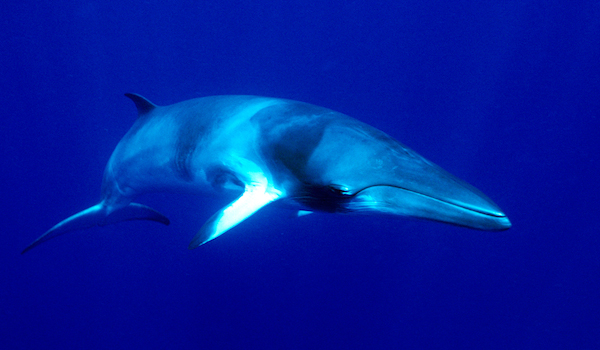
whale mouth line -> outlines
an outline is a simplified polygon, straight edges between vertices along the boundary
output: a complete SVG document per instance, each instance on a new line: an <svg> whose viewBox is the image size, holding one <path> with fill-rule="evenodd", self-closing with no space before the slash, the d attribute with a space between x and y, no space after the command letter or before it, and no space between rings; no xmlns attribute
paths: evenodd
<svg viewBox="0 0 600 350"><path fill-rule="evenodd" d="M427 194L396 185L380 184L375 185L370 185L351 195L355 196L366 190L376 187L390 187L398 189L404 191L436 201L468 211L491 217L502 219L507 217L503 212L497 213L479 209L479 210L473 207L451 201L432 196Z"/></svg>

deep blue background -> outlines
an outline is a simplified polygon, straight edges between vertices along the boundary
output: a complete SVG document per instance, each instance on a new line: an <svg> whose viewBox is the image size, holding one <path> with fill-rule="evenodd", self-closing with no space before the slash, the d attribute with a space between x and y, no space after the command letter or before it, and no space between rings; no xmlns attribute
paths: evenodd
<svg viewBox="0 0 600 350"><path fill-rule="evenodd" d="M260 1L65 1L5 1L0 4L1 168L0 176L2 237L0 241L0 348L101 348L287 348L600 349L600 225L598 221L600 120L600 2L556 0L522 1ZM294 219L285 211L269 206L221 238L190 252L185 248L199 227L226 200L171 194L148 195L139 200L165 213L173 221L169 228L149 222L132 222L79 232L53 240L21 257L20 251L53 224L97 202L103 169L115 145L136 119L135 107L122 93L137 92L162 105L214 94L255 94L295 99L325 106L353 116L386 131L421 154L484 191L504 209L515 226L509 231L494 234L428 222L322 215Z"/></svg>

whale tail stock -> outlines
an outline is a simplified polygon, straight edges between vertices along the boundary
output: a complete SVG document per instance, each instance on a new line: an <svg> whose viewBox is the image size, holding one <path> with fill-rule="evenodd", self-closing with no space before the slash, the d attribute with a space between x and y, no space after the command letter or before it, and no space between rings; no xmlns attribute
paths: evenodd
<svg viewBox="0 0 600 350"><path fill-rule="evenodd" d="M151 208L141 204L135 203L130 203L125 206L117 208L111 208L102 202L71 216L57 224L34 241L20 253L23 254L44 242L53 238L72 231L97 226L103 226L124 221L139 220L146 220L155 221L168 226L170 223L169 219L162 214Z"/></svg>

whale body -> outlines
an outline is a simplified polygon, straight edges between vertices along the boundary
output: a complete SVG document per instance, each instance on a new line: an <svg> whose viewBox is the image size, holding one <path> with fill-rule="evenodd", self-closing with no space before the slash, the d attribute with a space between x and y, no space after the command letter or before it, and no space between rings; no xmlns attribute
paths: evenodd
<svg viewBox="0 0 600 350"><path fill-rule="evenodd" d="M210 190L239 192L239 197L210 217L191 241L189 248L193 249L223 234L269 203L280 202L293 206L301 213L320 212L352 214L375 214L421 218L483 230L504 230L512 227L509 219L497 205L477 189L447 172L381 131L353 118L326 108L291 100L252 96L215 96L193 99L166 106L158 106L137 94L124 94L136 104L138 119L116 147L105 169L102 185L102 201L60 222L29 245L23 253L52 238L71 231L130 220L150 220L169 225L169 219L153 209L132 201L141 194L159 191L181 190L196 193Z"/></svg>

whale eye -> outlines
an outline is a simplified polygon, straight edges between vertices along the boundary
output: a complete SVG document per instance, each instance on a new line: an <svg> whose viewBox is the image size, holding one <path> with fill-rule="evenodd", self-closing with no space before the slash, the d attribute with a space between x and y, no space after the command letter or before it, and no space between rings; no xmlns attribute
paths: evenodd
<svg viewBox="0 0 600 350"><path fill-rule="evenodd" d="M340 185L336 184L331 184L329 185L328 186L329 190L338 195L343 196L348 196L352 195L352 194L347 186Z"/></svg>

